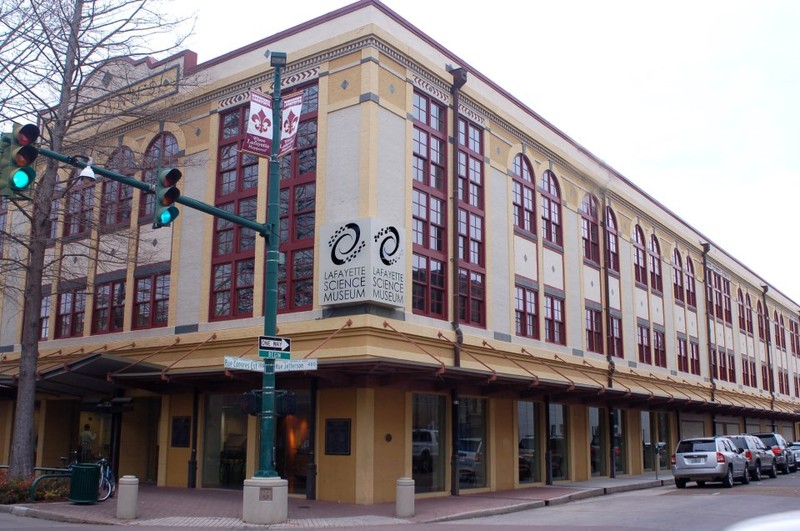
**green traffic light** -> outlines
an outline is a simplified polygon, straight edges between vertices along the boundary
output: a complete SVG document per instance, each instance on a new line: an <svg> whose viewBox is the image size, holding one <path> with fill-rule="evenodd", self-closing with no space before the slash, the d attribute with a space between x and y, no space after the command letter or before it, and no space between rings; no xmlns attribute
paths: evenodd
<svg viewBox="0 0 800 531"><path fill-rule="evenodd" d="M20 190L24 190L30 185L35 177L35 171L29 167L22 167L13 172L10 179L10 184L12 189Z"/></svg>
<svg viewBox="0 0 800 531"><path fill-rule="evenodd" d="M166 226L173 222L177 218L179 213L177 208L173 207L168 207L160 212L158 215L158 222L159 226Z"/></svg>

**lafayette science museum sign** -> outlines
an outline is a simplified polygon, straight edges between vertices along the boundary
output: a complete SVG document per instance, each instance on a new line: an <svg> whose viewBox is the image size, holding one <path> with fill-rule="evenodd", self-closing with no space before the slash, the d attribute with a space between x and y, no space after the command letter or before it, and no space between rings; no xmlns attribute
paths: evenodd
<svg viewBox="0 0 800 531"><path fill-rule="evenodd" d="M332 224L322 227L320 237L321 247L320 258L321 280L319 284L319 296L322 307L363 302L392 306L404 307L405 283L405 263L404 259L405 236L403 228L381 222L377 219L368 218L355 221Z"/></svg>

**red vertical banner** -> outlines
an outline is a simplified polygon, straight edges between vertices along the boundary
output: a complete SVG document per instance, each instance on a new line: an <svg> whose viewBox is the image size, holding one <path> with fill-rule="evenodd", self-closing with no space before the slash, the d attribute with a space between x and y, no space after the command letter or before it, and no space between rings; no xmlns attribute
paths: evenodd
<svg viewBox="0 0 800 531"><path fill-rule="evenodd" d="M282 103L281 138L278 155L280 157L290 152L295 146L300 116L302 110L303 92L297 92L283 98Z"/></svg>

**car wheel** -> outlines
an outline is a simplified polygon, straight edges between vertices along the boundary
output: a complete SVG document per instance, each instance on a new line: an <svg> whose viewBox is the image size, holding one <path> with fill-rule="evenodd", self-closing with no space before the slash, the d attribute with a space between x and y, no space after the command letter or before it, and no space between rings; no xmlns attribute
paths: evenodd
<svg viewBox="0 0 800 531"><path fill-rule="evenodd" d="M788 475L790 471L788 463L781 466L781 472L786 475Z"/></svg>
<svg viewBox="0 0 800 531"><path fill-rule="evenodd" d="M677 488L682 489L686 487L688 480L685 478L675 478L675 483Z"/></svg>
<svg viewBox="0 0 800 531"><path fill-rule="evenodd" d="M748 485L750 482L750 477L748 468L746 464L745 463L744 472L741 479L741 484L744 485Z"/></svg>
<svg viewBox="0 0 800 531"><path fill-rule="evenodd" d="M733 472L731 467L729 467L725 476L723 479L723 487L728 488L732 488L734 485Z"/></svg>
<svg viewBox="0 0 800 531"><path fill-rule="evenodd" d="M760 481L763 479L762 478L761 464L759 460L758 462L756 462L755 468L751 475L751 479L754 481Z"/></svg>
<svg viewBox="0 0 800 531"><path fill-rule="evenodd" d="M773 479L777 477L777 468L775 462L773 461L770 469L768 473L768 476Z"/></svg>
<svg viewBox="0 0 800 531"><path fill-rule="evenodd" d="M696 482L697 486L701 488L705 486L705 481L703 480L699 480L697 481Z"/></svg>

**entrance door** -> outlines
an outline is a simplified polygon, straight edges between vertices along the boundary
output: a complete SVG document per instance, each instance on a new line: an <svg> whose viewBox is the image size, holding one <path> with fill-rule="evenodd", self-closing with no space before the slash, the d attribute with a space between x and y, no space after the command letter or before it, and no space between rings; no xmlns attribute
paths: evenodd
<svg viewBox="0 0 800 531"><path fill-rule="evenodd" d="M245 468L247 433L247 415L241 409L241 396L237 394L215 394L206 396L203 462L203 487L241 489L245 478Z"/></svg>
<svg viewBox="0 0 800 531"><path fill-rule="evenodd" d="M289 493L303 495L307 493L309 465L312 461L312 445L310 425L311 421L311 389L293 389L276 392L276 428L275 469L279 476L287 480Z"/></svg>

